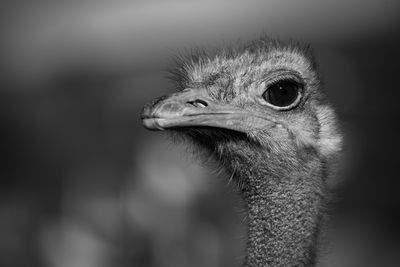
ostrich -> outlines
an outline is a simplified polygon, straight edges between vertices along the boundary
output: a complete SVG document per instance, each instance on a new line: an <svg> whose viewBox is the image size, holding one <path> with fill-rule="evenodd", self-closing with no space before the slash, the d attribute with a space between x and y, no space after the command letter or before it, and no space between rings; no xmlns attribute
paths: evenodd
<svg viewBox="0 0 400 267"><path fill-rule="evenodd" d="M246 206L248 231L246 254L244 266L319 266L326 247L327 232L329 221L326 212L335 178L336 164L340 158L342 139L335 114L321 89L319 78L310 48L299 43L279 41L264 37L239 48L221 50L214 54L199 53L180 59L172 72L172 78L178 91L172 94L157 99L145 105L141 116L144 127L151 130L168 130L184 137L210 155L233 177Z"/></svg>

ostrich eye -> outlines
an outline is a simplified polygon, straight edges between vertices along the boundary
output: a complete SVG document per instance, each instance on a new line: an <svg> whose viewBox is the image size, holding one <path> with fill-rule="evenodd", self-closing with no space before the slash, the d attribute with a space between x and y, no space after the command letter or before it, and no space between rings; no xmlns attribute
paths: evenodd
<svg viewBox="0 0 400 267"><path fill-rule="evenodd" d="M269 86L268 86L267 90L263 93L263 98L270 104L274 106L279 108L283 108L287 107L288 108L295 104L299 100L301 85L294 81L288 80L282 80L284 81L279 81Z"/></svg>

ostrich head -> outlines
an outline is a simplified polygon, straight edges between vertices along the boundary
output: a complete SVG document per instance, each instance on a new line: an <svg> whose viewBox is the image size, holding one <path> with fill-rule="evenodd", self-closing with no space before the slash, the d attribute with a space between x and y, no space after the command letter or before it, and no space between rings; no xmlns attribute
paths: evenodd
<svg viewBox="0 0 400 267"><path fill-rule="evenodd" d="M259 148L279 158L297 157L299 152L311 152L328 159L336 154L340 149L341 137L338 130L334 113L322 92L318 75L309 47L294 43L285 43L264 38L238 49L224 50L212 56L200 52L180 60L177 67L171 71L178 92L148 103L143 110L142 119L145 127L152 130L172 129L191 137L193 141L216 154L220 158L225 155L228 160L236 153L246 157L255 152L246 150L251 144L251 149Z"/></svg>
<svg viewBox="0 0 400 267"><path fill-rule="evenodd" d="M145 127L152 130L163 130L170 129L189 137L206 151L210 152L235 178L239 185L248 208L249 232L249 242L246 262L248 266L301 266L310 264L314 259L315 250L311 249L316 242L321 214L321 207L326 193L331 163L335 161L340 150L341 140L334 113L322 91L316 67L308 47L293 43L286 43L263 38L241 48L221 51L215 55L199 54L181 60L173 72L173 79L178 92L151 102L145 106L142 115L142 121Z"/></svg>

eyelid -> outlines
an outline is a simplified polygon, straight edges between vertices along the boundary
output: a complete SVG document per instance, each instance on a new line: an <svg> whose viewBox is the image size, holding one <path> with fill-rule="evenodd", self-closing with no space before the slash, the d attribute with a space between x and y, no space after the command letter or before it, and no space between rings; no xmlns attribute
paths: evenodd
<svg viewBox="0 0 400 267"><path fill-rule="evenodd" d="M290 72L286 71L285 73L281 73L274 75L269 74L266 78L261 81L261 82L265 84L265 88L277 82L284 80L291 80L297 83L303 87L304 87L304 82L300 75L299 74L294 72Z"/></svg>

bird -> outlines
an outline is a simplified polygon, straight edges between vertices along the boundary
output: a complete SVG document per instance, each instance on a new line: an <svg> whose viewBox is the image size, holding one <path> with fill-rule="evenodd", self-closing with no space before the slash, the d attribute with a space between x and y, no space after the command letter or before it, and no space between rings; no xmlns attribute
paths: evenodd
<svg viewBox="0 0 400 267"><path fill-rule="evenodd" d="M333 198L333 189L338 179L338 163L342 156L343 136L337 114L323 89L318 67L310 45L291 40L280 40L263 36L258 39L242 44L210 51L197 50L176 59L170 74L175 91L145 104L141 114L142 123L145 128L156 131L165 130L179 136L216 161L233 179L246 206L247 241L243 266L322 266L325 251L328 246L329 206Z"/></svg>

